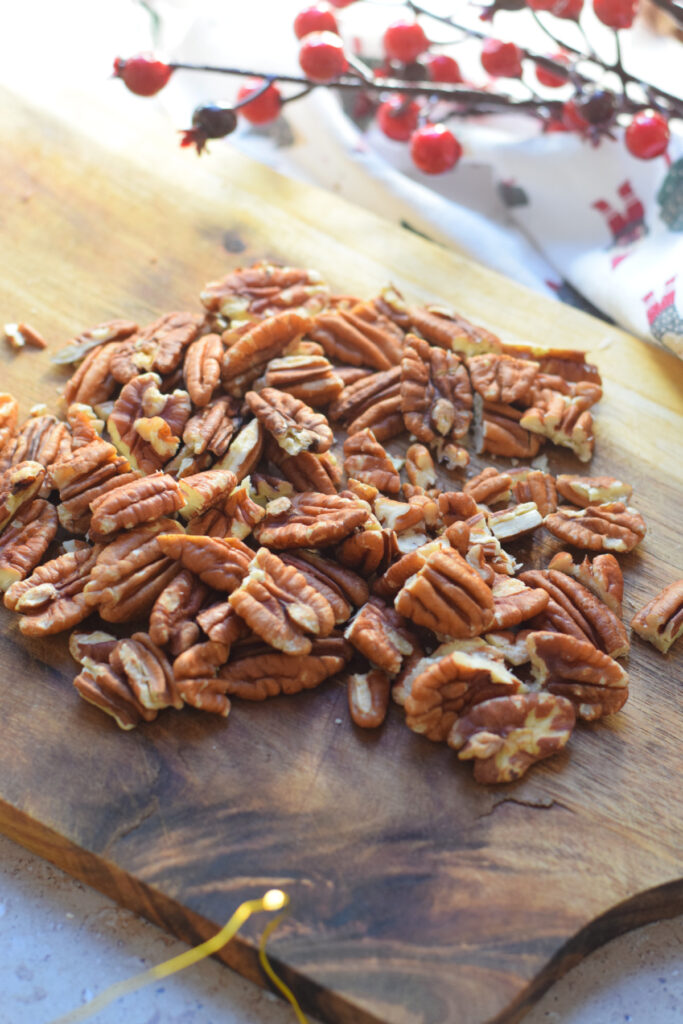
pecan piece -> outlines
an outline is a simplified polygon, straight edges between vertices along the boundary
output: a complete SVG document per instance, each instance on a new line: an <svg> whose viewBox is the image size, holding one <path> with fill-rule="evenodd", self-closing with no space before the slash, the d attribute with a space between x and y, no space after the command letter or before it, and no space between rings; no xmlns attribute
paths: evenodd
<svg viewBox="0 0 683 1024"><path fill-rule="evenodd" d="M420 441L430 444L441 438L455 443L466 434L472 418L472 397L468 374L458 356L441 348L431 346L427 341L410 334L407 339L401 364L401 409L406 429Z"/></svg>
<svg viewBox="0 0 683 1024"><path fill-rule="evenodd" d="M336 312L325 312L315 317L312 325L307 332L308 336L322 346L328 358L355 366L369 366L379 370L387 370L401 361L401 344L394 331L364 319L352 312L341 308Z"/></svg>
<svg viewBox="0 0 683 1024"><path fill-rule="evenodd" d="M123 383L128 382L135 373L153 371L163 376L170 374L180 365L185 350L197 336L204 320L200 315L184 312L169 312L141 330L134 336L130 354L121 349L116 357L132 364L132 372L125 366L116 367L116 359L112 365L112 371L119 381Z"/></svg>
<svg viewBox="0 0 683 1024"><path fill-rule="evenodd" d="M562 750L568 741L575 724L575 713L570 701L550 693L529 693L496 698L478 704L456 722L448 738L448 744L456 750L460 760L474 759L474 780L480 783L493 784L514 781L522 777L531 765Z"/></svg>
<svg viewBox="0 0 683 1024"><path fill-rule="evenodd" d="M524 412L519 422L520 427L548 438L555 444L570 448L581 461L589 461L592 456L595 443L592 416L588 410L596 401L594 385L576 384L574 394L566 395L548 388L537 389L532 394L533 405Z"/></svg>
<svg viewBox="0 0 683 1024"><path fill-rule="evenodd" d="M336 549L335 556L345 566L354 570L366 578L376 572L383 572L393 560L398 552L396 535L393 530L371 529L366 529L349 537Z"/></svg>
<svg viewBox="0 0 683 1024"><path fill-rule="evenodd" d="M100 617L106 622L125 622L142 615L150 609L159 594L180 569L176 562L164 555L158 540L160 532L182 531L181 527L174 520L162 519L155 523L146 525L121 534L100 551L84 591L84 596L92 606L96 606Z"/></svg>
<svg viewBox="0 0 683 1024"><path fill-rule="evenodd" d="M226 600L210 606L204 609L197 614L196 620L201 628L211 640L220 643L229 649L236 642L250 635L251 631Z"/></svg>
<svg viewBox="0 0 683 1024"><path fill-rule="evenodd" d="M247 574L240 585L229 597L230 604L254 632L273 647L289 654L310 654L312 643L307 634L322 637L328 636L334 626L334 613L327 599L309 584L304 576L265 548L260 548L250 564Z"/></svg>
<svg viewBox="0 0 683 1024"><path fill-rule="evenodd" d="M340 625L348 620L355 606L360 606L368 599L369 593L367 585L357 574L327 558L322 558L304 550L300 550L294 555L283 551L280 557L284 563L293 567L304 576L308 583L326 598L332 608L335 619L335 624Z"/></svg>
<svg viewBox="0 0 683 1024"><path fill-rule="evenodd" d="M683 631L683 580L677 580L660 591L655 597L636 613L631 622L632 628L643 638L658 648L665 654Z"/></svg>
<svg viewBox="0 0 683 1024"><path fill-rule="evenodd" d="M316 312L326 306L329 296L329 289L316 270L278 266L261 260L249 267L236 269L220 280L206 284L200 296L201 302L210 313L218 314L234 324L271 315L277 311L293 308L304 308Z"/></svg>
<svg viewBox="0 0 683 1024"><path fill-rule="evenodd" d="M0 461L5 465L9 465L14 446L18 422L18 404L15 398L9 393L0 393Z"/></svg>
<svg viewBox="0 0 683 1024"><path fill-rule="evenodd" d="M149 636L153 643L161 647L167 647L172 655L176 656L196 643L199 637L199 627L194 619L202 607L209 593L209 588L190 571L183 569L170 581L157 597L150 614L149 627Z"/></svg>
<svg viewBox="0 0 683 1024"><path fill-rule="evenodd" d="M421 444L412 444L407 448L405 460L405 469L410 485L425 491L436 484L436 472L432 456L428 448ZM406 493L406 497L411 496Z"/></svg>
<svg viewBox="0 0 683 1024"><path fill-rule="evenodd" d="M90 406L79 403L73 403L67 408L66 418L71 430L71 449L74 450L100 438L105 426L104 420L98 417L96 413Z"/></svg>
<svg viewBox="0 0 683 1024"><path fill-rule="evenodd" d="M547 569L568 574L576 579L600 600L605 603L617 617L621 617L624 584L622 572L617 560L612 554L598 554L591 560L586 556L580 564L575 564L569 552L561 551L554 555Z"/></svg>
<svg viewBox="0 0 683 1024"><path fill-rule="evenodd" d="M0 476L0 533L9 524L22 508L30 504L41 488L45 475L45 468L37 462L31 461L25 461L9 467Z"/></svg>
<svg viewBox="0 0 683 1024"><path fill-rule="evenodd" d="M556 511L558 502L557 495L557 489L554 477L550 474L537 470L525 470L522 475L512 474L513 484L512 492L515 500L518 504L535 503L541 516L545 516Z"/></svg>
<svg viewBox="0 0 683 1024"><path fill-rule="evenodd" d="M580 507L585 507L614 502L622 502L626 504L632 496L632 486L614 478L605 476L591 477L572 474L559 474L556 482L558 492L568 501Z"/></svg>
<svg viewBox="0 0 683 1024"><path fill-rule="evenodd" d="M186 387L191 399L195 406L202 408L209 404L214 391L221 379L222 362L224 351L223 344L219 335L215 334L207 334L193 341L189 346L184 360L183 371Z"/></svg>
<svg viewBox="0 0 683 1024"><path fill-rule="evenodd" d="M411 327L434 345L471 356L480 353L501 351L502 345L499 338L484 328L473 324L462 316L452 311L432 306L433 307L411 307L408 311Z"/></svg>
<svg viewBox="0 0 683 1024"><path fill-rule="evenodd" d="M336 544L362 526L368 515L367 509L355 500L336 495L307 492L294 495L286 509L271 513L268 506L266 518L254 528L254 535L261 544L277 550L305 547L320 548ZM289 499L277 499L284 502Z"/></svg>
<svg viewBox="0 0 683 1024"><path fill-rule="evenodd" d="M251 473L252 469L258 464L263 448L264 443L265 431L258 419L253 419L242 428L233 440L227 452L215 467L233 472L238 482Z"/></svg>
<svg viewBox="0 0 683 1024"><path fill-rule="evenodd" d="M448 527L457 522L464 522L478 513L478 506L473 496L466 491L458 492L454 490L440 493L437 500L440 515L444 525Z"/></svg>
<svg viewBox="0 0 683 1024"><path fill-rule="evenodd" d="M538 372L538 364L530 360L517 359L509 355L488 353L469 357L466 362L473 388L480 394L485 401L499 403L511 403L524 402Z"/></svg>
<svg viewBox="0 0 683 1024"><path fill-rule="evenodd" d="M61 503L57 509L60 522L69 532L85 534L90 526L90 504L102 495L119 486L140 479L130 471L130 465L126 459L118 455L114 446L99 438L75 449L68 458L50 466L48 470L50 478L59 492Z"/></svg>
<svg viewBox="0 0 683 1024"><path fill-rule="evenodd" d="M628 699L628 675L618 663L588 642L553 632L531 632L527 638L533 674L537 684L549 692L565 698L572 702L578 717L589 722L620 710Z"/></svg>
<svg viewBox="0 0 683 1024"><path fill-rule="evenodd" d="M266 387L260 392L249 391L244 398L248 406L267 431L274 437L280 447L288 454L293 456L304 450L315 452L326 452L332 445L334 438L326 417L286 392L282 392Z"/></svg>
<svg viewBox="0 0 683 1024"><path fill-rule="evenodd" d="M241 583L246 575L254 552L238 539L233 537L223 539L218 537L186 535L179 532L174 534L161 533L158 538L158 544L161 551L170 558L179 561L183 568L191 570L207 585L222 592L232 593Z"/></svg>
<svg viewBox="0 0 683 1024"><path fill-rule="evenodd" d="M336 374L332 365L324 356L304 353L289 355L283 358L271 360L267 366L265 376L265 385L289 393L295 398L314 408L323 408L336 399L344 389L344 381Z"/></svg>
<svg viewBox="0 0 683 1024"><path fill-rule="evenodd" d="M512 407L506 406L502 407L487 408L485 403L481 415L481 421L477 427L475 441L477 454L488 453L495 456L528 459L537 455L543 440L538 433L534 433L522 426L519 414L513 415Z"/></svg>
<svg viewBox="0 0 683 1024"><path fill-rule="evenodd" d="M172 669L164 653L145 633L137 632L130 637L118 641L109 655L109 664L116 674L125 681L137 700L142 706L151 710L157 710L168 707L180 708L184 705L175 686Z"/></svg>
<svg viewBox="0 0 683 1024"><path fill-rule="evenodd" d="M104 540L111 534L126 529L130 529L142 524L155 521L161 517L170 515L182 508L185 498L177 481L169 474L155 473L123 484L96 498L90 505L92 514L90 525L90 536L96 540Z"/></svg>
<svg viewBox="0 0 683 1024"><path fill-rule="evenodd" d="M236 481L235 475L230 470L211 470L195 474L189 475L179 480L177 485L183 497L183 503L180 508L182 516L187 520L195 516L199 516L208 510L225 502L235 487Z"/></svg>
<svg viewBox="0 0 683 1024"><path fill-rule="evenodd" d="M458 552L450 548L434 551L415 575L404 584L395 601L396 610L406 618L439 634L456 637L474 637L489 629L493 622L493 598L491 590L476 572Z"/></svg>
<svg viewBox="0 0 683 1024"><path fill-rule="evenodd" d="M309 653L305 655L293 655L274 651L264 646L249 648L233 656L228 664L219 671L219 679L225 692L245 700L260 701L282 694L290 695L314 688L343 669L351 656L351 647L341 638L329 637L314 640Z"/></svg>
<svg viewBox="0 0 683 1024"><path fill-rule="evenodd" d="M445 539L441 537L404 554L390 565L385 571L375 582L372 589L375 594L386 599L393 600L409 578L425 565L431 553L447 546Z"/></svg>
<svg viewBox="0 0 683 1024"><path fill-rule="evenodd" d="M276 465L295 490L301 492L312 491L325 494L336 494L342 477L335 456L329 451L318 455L304 450L293 456L288 456L274 441L267 447L268 459Z"/></svg>
<svg viewBox="0 0 683 1024"><path fill-rule="evenodd" d="M201 455L207 452L219 458L225 455L239 420L238 417L239 405L236 399L229 396L222 396L213 400L199 413L188 419L182 435L183 445L194 455Z"/></svg>
<svg viewBox="0 0 683 1024"><path fill-rule="evenodd" d="M367 673L349 675L347 682L347 696L351 718L355 725L361 728L378 728L384 722L388 710L391 687L391 682L387 673L374 669Z"/></svg>
<svg viewBox="0 0 683 1024"><path fill-rule="evenodd" d="M164 394L159 390L160 380L158 374L148 373L136 377L124 386L107 421L107 428L115 446L129 461L133 468L144 474L148 474L160 469L176 452L191 410L190 396L184 391L177 390L170 394Z"/></svg>
<svg viewBox="0 0 683 1024"><path fill-rule="evenodd" d="M143 721L153 721L158 713L156 709L147 709L136 698L125 681L116 674L108 664L94 663L84 668L74 679L73 685L82 698L113 717L119 727L124 730L130 730Z"/></svg>
<svg viewBox="0 0 683 1024"><path fill-rule="evenodd" d="M393 462L370 429L348 436L344 443L344 469L347 476L358 480L388 494L398 494L400 489L400 477Z"/></svg>
<svg viewBox="0 0 683 1024"><path fill-rule="evenodd" d="M195 644L178 655L173 664L173 674L178 686L182 689L183 681L191 679L204 679L215 677L218 669L227 663L229 654L229 646L218 641L210 641Z"/></svg>
<svg viewBox="0 0 683 1024"><path fill-rule="evenodd" d="M111 371L113 359L122 347L130 348L128 339L99 345L87 352L83 361L64 386L63 397L66 404L78 403L95 406L107 401L117 388L117 382Z"/></svg>
<svg viewBox="0 0 683 1024"><path fill-rule="evenodd" d="M60 632L82 621L91 612L93 603L85 589L102 547L98 545L92 548L86 546L76 551L67 553L40 566L25 580L13 583L5 594L4 602L6 607L21 614L19 629L25 636L45 636Z"/></svg>
<svg viewBox="0 0 683 1024"><path fill-rule="evenodd" d="M345 638L375 666L392 676L400 671L404 658L412 654L416 648L415 637L405 621L396 612L377 597L372 597L361 609L345 632Z"/></svg>
<svg viewBox="0 0 683 1024"><path fill-rule="evenodd" d="M17 434L11 460L13 465L26 461L34 461L46 466L63 458L67 458L71 450L70 432L66 424L60 421L54 415L33 415L28 418Z"/></svg>
<svg viewBox="0 0 683 1024"><path fill-rule="evenodd" d="M467 481L463 487L463 493L470 495L477 504L490 505L508 501L511 495L512 477L507 473L501 472L492 466L486 468L474 477Z"/></svg>
<svg viewBox="0 0 683 1024"><path fill-rule="evenodd" d="M414 731L435 742L444 742L461 713L466 715L473 706L489 699L519 692L523 687L520 681L499 662L477 652L455 650L435 660L428 659L428 666L414 676L405 699L406 725Z"/></svg>
<svg viewBox="0 0 683 1024"><path fill-rule="evenodd" d="M294 312L282 312L256 324L242 335L224 354L222 368L222 379L224 391L239 398L250 383L258 378L270 360L280 355L285 348L298 336L306 330L310 323L310 318Z"/></svg>
<svg viewBox="0 0 683 1024"><path fill-rule="evenodd" d="M37 566L56 535L58 522L57 513L53 506L43 499L36 498L22 509L0 535L0 592L6 591L13 583L25 579Z"/></svg>
<svg viewBox="0 0 683 1024"><path fill-rule="evenodd" d="M494 625L496 629L505 630L539 614L547 607L549 596L546 590L538 587L534 588L529 587L520 579L506 575L496 574L493 581L492 588L494 604Z"/></svg>
<svg viewBox="0 0 683 1024"><path fill-rule="evenodd" d="M578 510L562 506L556 512L545 517L544 526L556 537L568 544L591 551L626 552L633 550L646 535L646 527L642 517L636 510L617 502L593 506Z"/></svg>
<svg viewBox="0 0 683 1024"><path fill-rule="evenodd" d="M503 656L505 662L515 667L522 665L529 661L529 653L526 641L531 629L523 629L518 631L510 630L498 630L485 634L485 641Z"/></svg>
<svg viewBox="0 0 683 1024"><path fill-rule="evenodd" d="M238 486L233 489L222 508L229 519L229 524L225 534L244 540L252 531L254 526L266 516L265 508L253 499L255 492L252 486L250 477L246 477Z"/></svg>
<svg viewBox="0 0 683 1024"><path fill-rule="evenodd" d="M521 504L517 504L511 508L487 514L487 522L493 534L500 542L513 541L523 537L537 528L544 521L534 501Z"/></svg>
<svg viewBox="0 0 683 1024"><path fill-rule="evenodd" d="M135 322L122 319L114 319L85 330L60 349L51 358L51 362L58 365L76 363L84 357L89 351L102 345L107 342L118 341L128 338L138 330L138 326Z"/></svg>

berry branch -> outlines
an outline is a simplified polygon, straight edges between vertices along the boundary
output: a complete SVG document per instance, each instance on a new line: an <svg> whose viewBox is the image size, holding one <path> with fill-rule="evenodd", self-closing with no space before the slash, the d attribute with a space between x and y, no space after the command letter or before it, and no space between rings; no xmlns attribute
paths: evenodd
<svg viewBox="0 0 683 1024"><path fill-rule="evenodd" d="M596 17L615 32L615 59L608 60L597 53L580 20L584 0L493 0L481 8L480 21L492 24L498 11L528 12L557 49L552 53L540 53L511 41L499 40L490 31L460 23L453 15L434 12L418 0L403 0L405 16L388 24L383 35L384 60L380 62L345 49L336 12L355 3L378 4L376 0L331 0L331 5L320 1L298 13L293 29L300 42L299 59L302 74L265 73L242 68L161 61L148 54L114 61L114 73L136 94L147 96L160 92L173 73L201 71L250 79L240 87L233 103L205 104L194 110L191 128L181 132L181 145L192 146L201 154L208 140L225 137L235 130L241 117L256 125L275 120L284 106L323 86L354 97L374 116L381 131L394 141L410 143L412 159L424 173L441 173L456 166L463 148L447 125L450 121L495 113L524 113L538 120L542 131L570 131L597 145L603 137L616 138L616 130L623 127L626 149L634 156L650 160L665 153L670 139L669 120L683 117L683 99L631 74L623 65L620 32L633 26L638 0L591 0ZM480 43L480 64L488 78L480 83L465 81L455 58L439 50L466 39ZM558 20L576 24L584 48L560 40L552 26ZM456 34L452 40L430 40L422 23L443 25ZM656 0L676 19L682 11L678 0ZM561 100L539 93L533 82L548 90L564 89ZM615 93L609 76L617 78L620 87Z"/></svg>

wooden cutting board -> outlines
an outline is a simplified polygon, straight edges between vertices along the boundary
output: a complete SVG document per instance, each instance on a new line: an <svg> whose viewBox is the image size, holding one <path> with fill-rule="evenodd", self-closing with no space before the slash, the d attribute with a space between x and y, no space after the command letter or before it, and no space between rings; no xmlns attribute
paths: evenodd
<svg viewBox="0 0 683 1024"><path fill-rule="evenodd" d="M482 789L446 746L434 745L407 730L396 707L381 732L367 734L350 727L343 688L334 682L309 695L235 707L228 721L191 711L163 713L153 725L126 734L77 696L71 685L74 669L60 637L30 644L3 608L0 623L0 828L8 835L191 943L212 934L240 901L276 884L291 894L292 912L270 942L275 961L305 1007L326 1021L401 1024L516 1020L549 984L591 949L626 929L683 911L683 816L681 799L682 651L664 657L635 637L629 663L632 697L616 719L578 729L566 751L513 786ZM202 283L260 256L318 267L339 290L369 296L390 280L412 300L441 299L509 339L586 348L605 376L605 397L597 412L597 452L592 469L630 480L650 531L640 549L624 559L627 617L665 583L683 575L681 493L683 363L595 320L547 300L324 193L281 178L225 147L203 162L175 152L166 127L143 125L146 136L112 132L111 145L97 143L3 95L6 126L0 157L1 208L0 309L1 322L27 320L49 337L53 351L82 327L119 315L146 321L171 308L195 308ZM20 396L24 413L37 400L53 404L62 375L43 353L2 350L2 385ZM263 985L254 949L264 920L254 920L220 958ZM125 136L127 155L113 148ZM551 466L576 466L567 456Z"/></svg>

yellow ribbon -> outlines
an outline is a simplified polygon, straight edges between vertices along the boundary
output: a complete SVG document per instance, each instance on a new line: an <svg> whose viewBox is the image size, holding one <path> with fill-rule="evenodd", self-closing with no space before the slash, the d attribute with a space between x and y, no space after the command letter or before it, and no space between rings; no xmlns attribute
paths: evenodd
<svg viewBox="0 0 683 1024"><path fill-rule="evenodd" d="M289 897L281 890L273 889L266 892L262 898L245 901L235 911L227 923L216 935L202 943L150 969L110 986L90 1001L60 1017L53 1020L50 1024L77 1024L90 1018L116 1000L137 990L153 981L165 978L194 964L218 951L234 936L253 913L263 911L279 911L289 903ZM275 973L266 956L265 945L268 938L281 919L281 914L265 928L259 945L259 958L265 973L291 1004L300 1024L308 1024L293 993Z"/></svg>

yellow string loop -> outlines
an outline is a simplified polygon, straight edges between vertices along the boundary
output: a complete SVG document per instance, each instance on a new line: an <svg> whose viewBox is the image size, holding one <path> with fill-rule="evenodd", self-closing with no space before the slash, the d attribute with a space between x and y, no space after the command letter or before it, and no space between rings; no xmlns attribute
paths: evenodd
<svg viewBox="0 0 683 1024"><path fill-rule="evenodd" d="M50 1024L78 1024L92 1017L113 1002L139 989L152 982L169 976L184 969L217 952L234 936L253 913L264 911L272 912L280 910L289 903L289 897L281 890L273 889L266 892L262 898L245 901L235 911L227 923L216 935L202 943L150 969L112 985L87 1003L53 1020ZM293 993L274 972L265 954L265 942L281 919L280 915L264 929L259 948L259 959L267 976L290 1002L300 1024L308 1024Z"/></svg>

